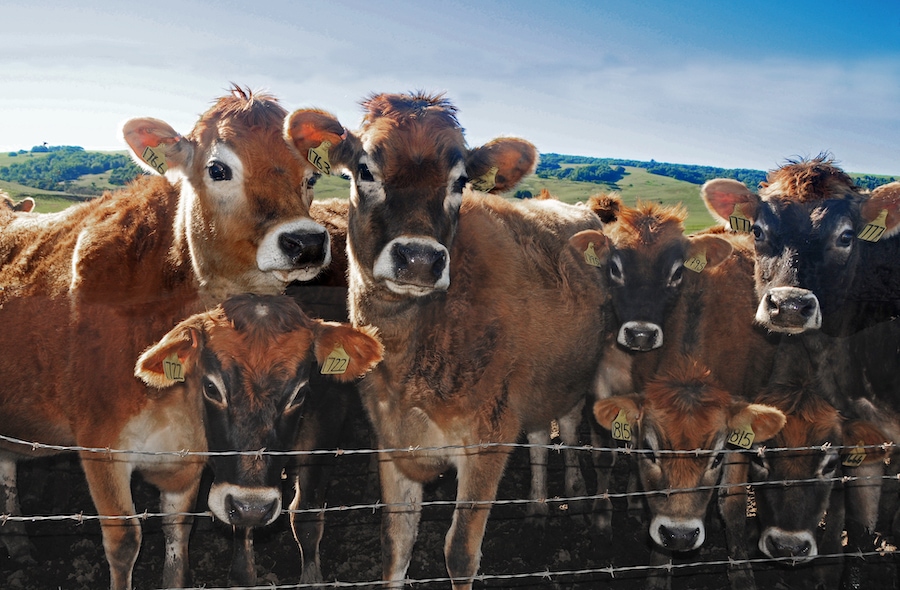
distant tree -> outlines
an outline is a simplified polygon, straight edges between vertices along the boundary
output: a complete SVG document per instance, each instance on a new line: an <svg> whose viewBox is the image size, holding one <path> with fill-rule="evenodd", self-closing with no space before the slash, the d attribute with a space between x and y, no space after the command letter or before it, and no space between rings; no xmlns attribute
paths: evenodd
<svg viewBox="0 0 900 590"><path fill-rule="evenodd" d="M531 191L522 189L523 190L519 190L514 193L514 197L518 199L526 199L534 197Z"/></svg>
<svg viewBox="0 0 900 590"><path fill-rule="evenodd" d="M9 158L10 157L17 157L18 155L18 153L14 151L12 151L8 153Z"/></svg>
<svg viewBox="0 0 900 590"><path fill-rule="evenodd" d="M31 150L32 153L46 153L50 151L47 146L42 145L40 146L34 146Z"/></svg>

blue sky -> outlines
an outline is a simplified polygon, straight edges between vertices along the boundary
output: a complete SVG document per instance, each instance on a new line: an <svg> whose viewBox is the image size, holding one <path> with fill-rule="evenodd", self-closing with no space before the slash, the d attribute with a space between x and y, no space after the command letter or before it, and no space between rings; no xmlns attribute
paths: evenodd
<svg viewBox="0 0 900 590"><path fill-rule="evenodd" d="M14 2L0 0L0 151L27 149L44 142L98 149L124 149L119 127L130 116L155 116L186 133L201 112L233 82L274 93L289 110L313 105L333 111L351 129L360 122L359 100L371 92L416 90L444 91L457 106L471 146L501 135L517 135L535 142L539 151L769 170L788 158L830 151L847 171L900 175L900 2L830 1L722 2L635 0L630 2L520 1L366 2L362 1L170 2Z"/></svg>

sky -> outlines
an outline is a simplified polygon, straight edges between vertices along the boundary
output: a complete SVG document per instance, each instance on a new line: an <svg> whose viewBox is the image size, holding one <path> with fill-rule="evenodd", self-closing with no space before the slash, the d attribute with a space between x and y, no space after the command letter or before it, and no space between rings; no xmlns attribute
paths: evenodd
<svg viewBox="0 0 900 590"><path fill-rule="evenodd" d="M457 107L470 147L500 136L522 136L543 152L767 170L793 158L829 152L846 171L900 176L900 1L766 1L632 0L627 2L549 0L483 1L231 1L0 1L0 152L49 145L77 145L96 150L125 150L120 128L129 117L150 116L162 119L184 134L231 83L273 93L289 111L312 106L330 110L351 130L361 122L360 100L372 93L422 90L444 93Z"/></svg>

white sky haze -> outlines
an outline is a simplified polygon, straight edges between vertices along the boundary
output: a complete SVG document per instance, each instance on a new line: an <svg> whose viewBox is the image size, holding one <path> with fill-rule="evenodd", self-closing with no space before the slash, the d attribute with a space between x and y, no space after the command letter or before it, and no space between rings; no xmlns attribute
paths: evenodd
<svg viewBox="0 0 900 590"><path fill-rule="evenodd" d="M0 151L27 149L43 143L109 150L125 149L119 127L129 117L154 116L185 132L230 83L273 92L288 110L315 105L333 112L352 129L362 116L358 102L369 93L413 90L442 91L457 105L471 146L501 135L518 135L535 143L539 151L729 167L771 169L788 158L830 151L846 171L900 175L900 1L721 2L641 0L629 2L577 1L305 2L168 1L140 3L118 1L32 2L0 0Z"/></svg>

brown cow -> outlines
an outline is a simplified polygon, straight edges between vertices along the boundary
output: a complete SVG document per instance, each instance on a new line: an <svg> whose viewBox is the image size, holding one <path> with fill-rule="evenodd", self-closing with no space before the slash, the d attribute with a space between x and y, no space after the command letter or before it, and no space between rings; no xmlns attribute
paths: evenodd
<svg viewBox="0 0 900 590"><path fill-rule="evenodd" d="M639 390L644 380L655 372L659 358L659 351L666 339L666 327L687 282L689 291L696 295L696 283L713 285L716 276L728 277L736 271L712 273L714 269L732 255L732 236L705 234L685 236L683 224L688 212L681 206L664 206L653 203L639 203L634 208L626 206L616 194L594 195L587 204L603 221L605 234L610 242L609 283L618 335L601 361L594 389L595 396L600 399ZM593 456L597 471L598 495L607 492L615 454L598 453ZM607 537L611 534L611 501L599 497L595 502L593 517L596 529ZM612 443L606 431L593 429L592 434L594 447L609 448ZM700 275L685 268L685 261L696 260L704 260ZM732 261L731 266L739 272L741 268Z"/></svg>
<svg viewBox="0 0 900 590"><path fill-rule="evenodd" d="M202 116L189 135L182 136L161 120L134 119L124 124L125 139L136 155L163 176L144 176L122 190L53 214L15 214L0 210L0 320L4 324L0 342L9 353L0 358L0 411L4 416L0 434L49 444L124 449L138 441L137 450L171 451L206 448L205 436L179 416L171 416L171 435L145 438L149 426L139 423L157 420L146 412L155 398L132 374L133 359L180 320L238 292L280 293L291 280L312 278L330 260L328 233L309 217L310 180L318 170L296 150L340 139L342 127L322 127L318 133L283 137L286 112L270 95L248 93L236 87ZM83 464L95 504L100 515L123 516L134 514L129 482L134 470L160 489L162 511L175 514L190 512L197 492L202 462L131 455L127 461L105 461L85 451ZM101 522L113 588L131 588L131 571L140 547L140 525L134 520ZM164 518L167 543L164 586L183 586L186 580L189 518L178 515ZM30 447L4 443L0 455L6 478L0 490L14 489L14 461L35 454ZM303 117L316 120L318 112Z"/></svg>
<svg viewBox="0 0 900 590"><path fill-rule="evenodd" d="M844 525L844 486L853 484L841 482L842 475L863 463L880 464L884 456L883 450L865 448L886 443L890 438L871 420L848 419L817 393L815 382L771 384L756 402L776 407L784 412L787 420L784 428L772 439L763 443L769 450L751 456L750 473L755 488L756 512L761 532L758 544L760 550L769 557L788 559L790 566L805 563L821 554L832 555L841 554ZM840 575L840 562L831 561L813 568L815 588L837 588ZM819 525L825 519L825 528Z"/></svg>
<svg viewBox="0 0 900 590"><path fill-rule="evenodd" d="M719 263L705 266L701 272L685 272L677 289L671 291L675 296L670 308L663 314L665 342L659 349L626 357L628 372L604 358L602 366L613 367L598 374L598 382L613 392L627 391L629 386L640 393L648 381L684 365L686 358L700 363L710 371L710 385L725 391L738 403L747 403L753 400L768 379L777 345L762 328L754 324L753 318L756 302L752 292L753 278L753 255L749 237L716 229L698 234L718 240L708 242L705 258ZM739 560L747 559L747 548L741 533L745 522L746 498L744 489L741 485L723 488L719 498L720 511L725 522L728 546L733 558ZM643 257L630 256L619 259L631 260L631 265L616 267L632 280L656 276L659 281L671 276L673 262L663 257L656 262L655 272L627 273L628 269L642 269L634 262L655 260L645 254L653 248L643 248ZM732 456L722 480L727 483L746 482L747 458ZM752 571L745 565L728 572L735 587L753 587ZM693 448L709 449L706 445L716 440L717 432L696 430L691 432ZM659 530L650 531L654 539L666 539ZM658 562L664 557L656 551L652 558ZM705 512L695 515L701 522ZM696 482L683 481L685 487ZM639 471L646 468L639 463Z"/></svg>
<svg viewBox="0 0 900 590"><path fill-rule="evenodd" d="M535 166L536 154L530 143L515 139L497 139L477 149L468 149L452 105L440 96L388 94L367 98L362 128L331 150L331 160L351 173L352 181L349 217L350 307L353 324L376 326L385 345L385 360L360 383L360 390L384 455L380 463L382 498L386 504L382 527L383 572L387 587L402 587L418 528L424 484L455 466L458 480L457 505L445 545L446 564L455 589L469 589L479 567L481 543L491 505L511 449L479 444L515 442L523 431L541 430L580 401L589 387L607 334L594 315L606 302L603 270L586 265L582 254L569 247L567 238L582 229L600 229L600 221L589 209L542 201L518 206L500 198L468 192L467 183L497 192L508 190ZM598 264L604 264L606 239L600 235L593 246Z"/></svg>

